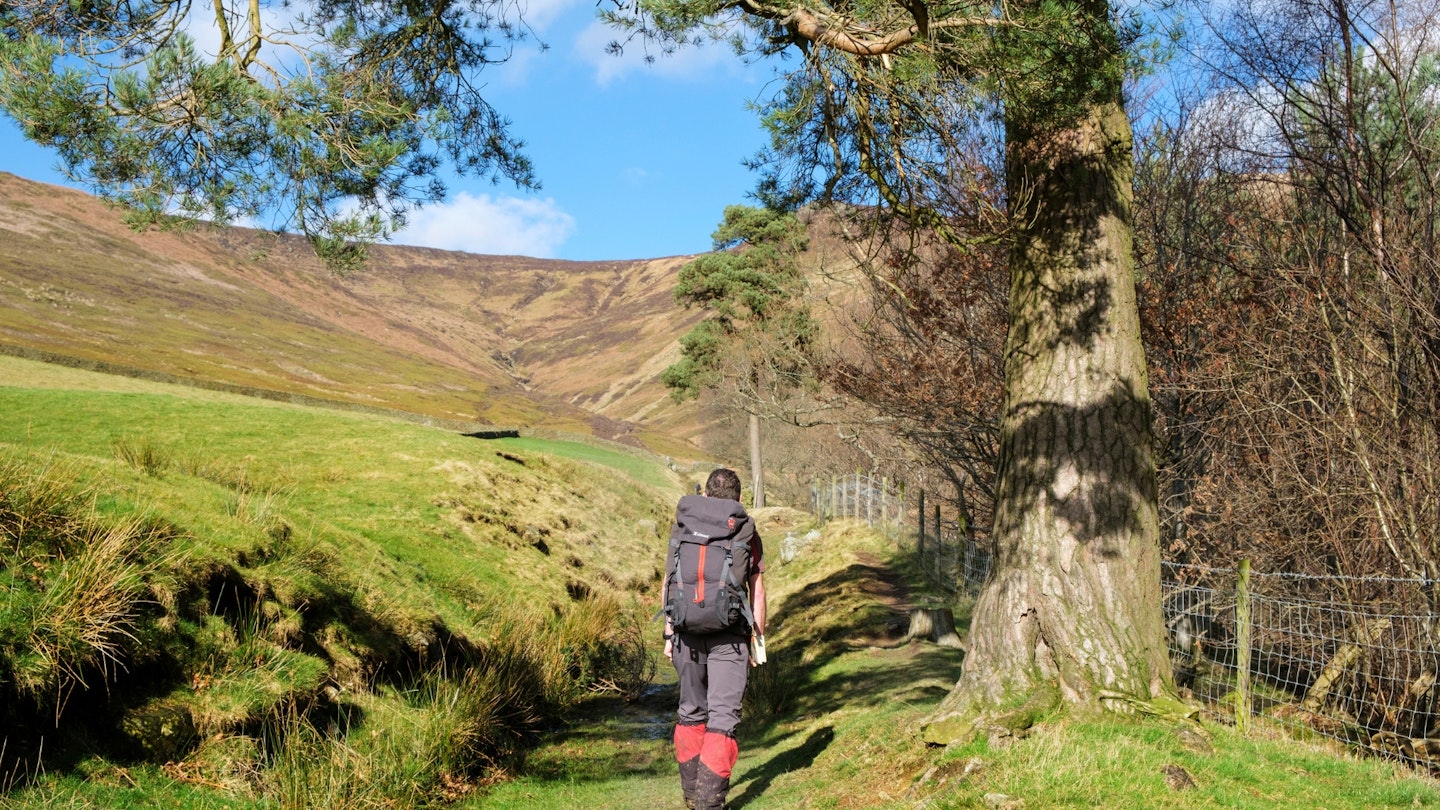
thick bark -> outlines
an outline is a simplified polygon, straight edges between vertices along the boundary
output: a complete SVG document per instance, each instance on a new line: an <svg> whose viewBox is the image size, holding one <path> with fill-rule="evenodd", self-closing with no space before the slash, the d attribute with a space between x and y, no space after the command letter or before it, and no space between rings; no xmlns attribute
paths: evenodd
<svg viewBox="0 0 1440 810"><path fill-rule="evenodd" d="M971 718L1044 692L1073 704L1098 703L1102 692L1117 692L1144 700L1167 692L1172 685L1161 614L1157 509L1147 380L1134 287L1131 218L1133 164L1130 126L1117 90L1112 101L1090 102L1085 114L1067 124L1028 128L1012 123L1008 128L1007 184L1019 232L1011 257L1011 320L1006 349L1006 388L993 536L996 546L992 572L976 604L962 677L925 731L928 741L945 743L972 733Z"/></svg>

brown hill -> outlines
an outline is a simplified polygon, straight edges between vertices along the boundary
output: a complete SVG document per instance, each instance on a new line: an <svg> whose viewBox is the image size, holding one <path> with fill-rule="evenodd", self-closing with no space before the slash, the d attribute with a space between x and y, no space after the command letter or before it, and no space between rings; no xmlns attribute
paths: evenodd
<svg viewBox="0 0 1440 810"><path fill-rule="evenodd" d="M579 431L638 444L675 456L693 455L695 449L675 436L694 435L695 408L673 404L657 377L678 355L677 340L702 314L677 308L670 297L676 274L688 257L616 262L580 262L492 256L397 246L377 246L365 271L341 280L324 269L301 239L245 229L199 226L189 231L135 233L122 223L120 213L84 193L0 174L0 344L11 351L47 352L149 372L476 423Z"/></svg>

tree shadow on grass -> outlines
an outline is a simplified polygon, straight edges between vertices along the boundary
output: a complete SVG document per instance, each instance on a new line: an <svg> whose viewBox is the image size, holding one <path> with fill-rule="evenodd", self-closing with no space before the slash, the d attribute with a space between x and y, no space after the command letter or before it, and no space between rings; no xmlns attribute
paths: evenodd
<svg viewBox="0 0 1440 810"><path fill-rule="evenodd" d="M936 702L946 694L959 676L962 652L918 641L905 641L905 629L908 624L908 593L902 580L877 559L874 564L856 562L788 596L773 615L771 638L784 639L772 645L771 660L753 680L753 694L747 692L747 712L758 719L762 733L786 717L829 712L840 706L869 708L898 701L917 704ZM820 671L845 654L866 649L873 651L868 664L845 665L844 671L820 676Z"/></svg>
<svg viewBox="0 0 1440 810"><path fill-rule="evenodd" d="M732 785L732 794L728 806L732 808L742 808L752 801L763 795L775 778L789 772L808 768L836 737L833 727L828 726L815 730L802 744L778 753L757 767L747 770L742 780ZM742 785L745 789L738 794L733 794L734 789Z"/></svg>
<svg viewBox="0 0 1440 810"><path fill-rule="evenodd" d="M860 669L837 672L820 679L809 680L792 703L792 712L798 716L806 716L843 706L850 709L867 709L898 704L923 705L938 703L953 687L960 674L962 652L919 641L912 641L902 648L877 652L885 663Z"/></svg>

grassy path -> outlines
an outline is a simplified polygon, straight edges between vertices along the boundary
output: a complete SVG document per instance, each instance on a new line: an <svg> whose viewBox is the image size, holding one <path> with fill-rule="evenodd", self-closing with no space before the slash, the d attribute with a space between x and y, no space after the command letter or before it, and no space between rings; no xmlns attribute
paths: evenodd
<svg viewBox="0 0 1440 810"><path fill-rule="evenodd" d="M905 730L949 690L956 655L951 651L918 645L894 650L876 649L855 654L821 670L812 691L796 702L792 716L764 725L752 719L750 732L742 735L740 756L729 797L732 808L853 807L898 806L913 775L894 759L896 747L924 754L920 747L904 745ZM609 696L592 700L574 727L551 738L528 758L525 775L499 785L466 808L522 808L526 810L681 808L678 776L669 740L676 696L672 678L632 704Z"/></svg>
<svg viewBox="0 0 1440 810"><path fill-rule="evenodd" d="M770 662L752 672L740 742L740 755L729 798L734 809L913 806L901 801L932 754L914 743L919 722L949 690L959 672L960 652L918 642L901 644L909 596L901 580L882 562L892 551L886 541L859 527L833 524L790 565L777 564L779 540L806 520L797 513L771 513L761 521L761 533L770 540L771 567L766 579L771 592ZM528 757L523 776L499 784L464 807L570 810L574 808L681 808L679 781L670 741L677 697L673 670L662 662L660 678L645 696L631 704L610 695L590 699L571 727L552 736Z"/></svg>

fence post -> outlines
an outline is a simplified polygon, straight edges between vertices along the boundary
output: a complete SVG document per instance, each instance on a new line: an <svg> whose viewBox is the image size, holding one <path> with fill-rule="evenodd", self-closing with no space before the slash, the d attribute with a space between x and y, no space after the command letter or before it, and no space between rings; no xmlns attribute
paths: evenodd
<svg viewBox="0 0 1440 810"><path fill-rule="evenodd" d="M880 497L880 522L883 528L889 523L889 489L888 477L882 477Z"/></svg>
<svg viewBox="0 0 1440 810"><path fill-rule="evenodd" d="M934 559L935 559L935 568L932 580L938 584L943 584L941 568L942 564L944 545L943 533L941 523L940 503L935 503L934 508L934 525L936 536Z"/></svg>
<svg viewBox="0 0 1440 810"><path fill-rule="evenodd" d="M917 562L921 564L923 569L924 552L926 535L925 520L925 492L922 488L919 493L919 508L918 521L919 525L916 556Z"/></svg>
<svg viewBox="0 0 1440 810"><path fill-rule="evenodd" d="M896 507L896 513L894 521L902 529L905 516L906 490L906 482L902 479L897 482L898 495Z"/></svg>
<svg viewBox="0 0 1440 810"><path fill-rule="evenodd" d="M867 525L873 527L874 521L873 507L875 498L874 497L875 492L872 474L867 474L866 487L866 521Z"/></svg>
<svg viewBox="0 0 1440 810"><path fill-rule="evenodd" d="M1235 717L1237 730L1243 733L1247 730L1250 711L1251 624L1250 617L1250 583L1251 561L1247 558L1240 561L1236 597L1236 631L1237 659Z"/></svg>

